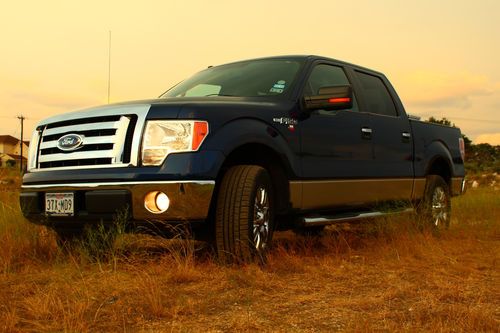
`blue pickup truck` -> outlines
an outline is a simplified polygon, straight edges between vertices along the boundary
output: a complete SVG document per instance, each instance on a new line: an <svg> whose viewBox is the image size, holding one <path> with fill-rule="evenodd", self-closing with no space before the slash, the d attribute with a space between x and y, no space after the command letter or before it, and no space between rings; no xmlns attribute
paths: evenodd
<svg viewBox="0 0 500 333"><path fill-rule="evenodd" d="M99 224L110 225L120 211L126 211L129 230L134 231L182 224L191 227L194 237L210 241L220 257L230 260L247 261L265 257L275 230L320 230L326 225L338 222L382 215L388 212L380 208L396 203L403 212L414 208L431 226L445 229L450 223L450 197L464 191L464 144L459 129L423 122L407 115L395 90L383 74L355 65L320 56L284 56L243 61L207 68L173 87L156 99L107 105L51 117L38 123L31 140L27 172L24 176L20 201L23 212L29 220L53 228L62 242L83 237L83 228Z"/></svg>

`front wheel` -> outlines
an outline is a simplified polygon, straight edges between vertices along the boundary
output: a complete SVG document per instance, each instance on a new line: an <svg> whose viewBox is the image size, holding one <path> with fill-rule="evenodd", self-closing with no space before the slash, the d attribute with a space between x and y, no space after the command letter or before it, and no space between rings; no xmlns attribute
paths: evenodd
<svg viewBox="0 0 500 333"><path fill-rule="evenodd" d="M264 262L272 239L274 223L274 193L269 174L264 168L254 165L239 165L230 168L223 177L217 199L215 222L215 243L218 257L226 262L251 262L257 260Z"/></svg>
<svg viewBox="0 0 500 333"><path fill-rule="evenodd" d="M423 200L419 208L419 214L425 223L431 226L435 229L440 230L447 229L449 226L451 218L451 198L449 186L441 176L435 175L429 175L427 178L426 187Z"/></svg>

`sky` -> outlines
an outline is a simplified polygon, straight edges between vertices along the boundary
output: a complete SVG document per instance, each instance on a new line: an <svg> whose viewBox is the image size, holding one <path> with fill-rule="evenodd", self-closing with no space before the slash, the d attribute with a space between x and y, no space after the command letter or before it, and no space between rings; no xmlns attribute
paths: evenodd
<svg viewBox="0 0 500 333"><path fill-rule="evenodd" d="M142 0L76 0L14 1L0 0L2 4L0 15L0 133L20 137L19 115L26 117L24 139L28 141L36 123L45 117L108 103L108 85L109 34L111 30L111 59L110 102L155 98L173 85L210 65L258 57L292 54L315 54L346 61L383 72L396 88L408 113L423 117L448 118L476 143L500 144L500 0L415 0L339 1L335 0L283 1L261 0L244 1L232 0Z"/></svg>

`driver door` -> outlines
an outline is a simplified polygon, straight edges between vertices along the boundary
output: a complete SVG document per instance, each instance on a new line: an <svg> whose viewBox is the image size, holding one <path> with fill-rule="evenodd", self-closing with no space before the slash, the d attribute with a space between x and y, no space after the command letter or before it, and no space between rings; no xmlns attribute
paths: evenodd
<svg viewBox="0 0 500 333"><path fill-rule="evenodd" d="M301 162L303 174L302 189L302 209L317 209L344 206L355 206L365 203L367 199L366 192L363 188L363 181L375 176L372 166L374 162L373 146L371 139L371 126L369 114L359 112L355 94L352 109L332 111L324 110L314 110L308 118L300 122L298 127L301 135ZM304 95L317 95L319 88L340 85L352 85L342 67L327 63L317 63L312 69L305 87Z"/></svg>

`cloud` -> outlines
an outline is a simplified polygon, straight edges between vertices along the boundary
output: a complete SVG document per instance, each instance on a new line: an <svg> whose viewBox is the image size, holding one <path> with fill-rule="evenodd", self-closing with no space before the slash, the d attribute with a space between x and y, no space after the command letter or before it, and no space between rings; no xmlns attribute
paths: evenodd
<svg viewBox="0 0 500 333"><path fill-rule="evenodd" d="M80 96L73 96L68 94L56 93L52 92L32 91L28 91L24 92L16 92L11 95L14 99L23 100L21 101L29 102L40 105L50 108L54 108L67 110L71 110L77 108L99 104L99 100L93 98Z"/></svg>
<svg viewBox="0 0 500 333"><path fill-rule="evenodd" d="M29 140L32 131L40 120L53 115L97 105L105 103L105 101L96 97L100 96L94 92L95 88L99 84L92 84L85 80L78 84L71 83L61 86L45 81L28 78L22 76L14 77L7 75L3 78L4 71L0 69L0 101L0 134L7 134L19 137L20 131L20 123L16 116L22 115L25 117L24 126L24 139Z"/></svg>
<svg viewBox="0 0 500 333"><path fill-rule="evenodd" d="M485 76L466 73L445 73L426 71L417 71L409 74L402 78L402 82L406 91L406 98L405 103L411 106L429 109L438 109L449 108L468 109L472 108L474 98L490 95L500 90L500 84L492 81Z"/></svg>
<svg viewBox="0 0 500 333"><path fill-rule="evenodd" d="M485 133L487 134L482 134L478 135L474 141L474 143L478 144L481 143L488 143L492 145L500 145L500 133Z"/></svg>

